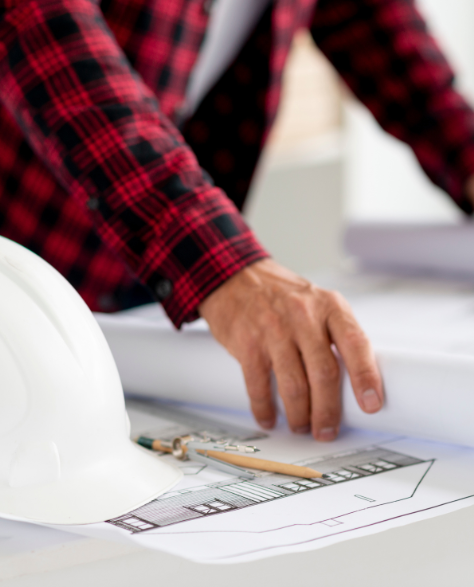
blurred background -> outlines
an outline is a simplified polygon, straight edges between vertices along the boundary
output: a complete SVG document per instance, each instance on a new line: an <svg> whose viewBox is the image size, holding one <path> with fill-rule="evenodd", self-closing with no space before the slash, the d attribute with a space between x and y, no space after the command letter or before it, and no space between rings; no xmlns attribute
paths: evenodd
<svg viewBox="0 0 474 587"><path fill-rule="evenodd" d="M278 261L298 272L308 274L325 269L338 268L346 262L342 244L345 226L357 222L393 222L439 224L455 224L463 221L463 216L447 197L424 176L409 148L382 132L368 111L351 96L323 55L318 51L308 33L300 32L295 39L285 72L283 98L277 120L255 178L245 211L245 215L263 243ZM458 86L469 100L474 103L474 0L418 0L418 6L456 72Z"/></svg>

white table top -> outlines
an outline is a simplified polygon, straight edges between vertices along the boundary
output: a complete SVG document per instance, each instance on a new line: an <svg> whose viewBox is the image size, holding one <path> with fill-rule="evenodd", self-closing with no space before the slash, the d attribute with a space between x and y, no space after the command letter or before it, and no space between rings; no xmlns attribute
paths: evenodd
<svg viewBox="0 0 474 587"><path fill-rule="evenodd" d="M246 584L280 586L321 584L333 587L413 587L459 587L465 587L471 583L474 570L474 507L432 519L387 531L360 539L347 541L318 551L282 556L245 564L216 566L196 564L170 555L122 544L74 536L48 529L14 526L11 522L0 522L0 582L7 587L81 587L110 586L117 587L169 585L176 587L222 587L240 587Z"/></svg>

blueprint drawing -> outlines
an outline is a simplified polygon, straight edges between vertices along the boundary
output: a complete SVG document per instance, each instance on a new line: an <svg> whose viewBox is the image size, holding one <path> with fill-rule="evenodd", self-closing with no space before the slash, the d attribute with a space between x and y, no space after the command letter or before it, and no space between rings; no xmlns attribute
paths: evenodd
<svg viewBox="0 0 474 587"><path fill-rule="evenodd" d="M263 457L313 467L326 475L324 479L304 479L260 471L252 480L229 475L204 464L191 461L177 461L170 455L157 453L156 458L166 459L183 469L184 479L171 491L125 515L79 530L90 535L114 537L205 563L222 564L248 561L270 556L315 549L438 515L474 504L474 451L470 449L357 430L344 430L338 440L332 443L317 443L309 436L291 435L284 424L268 434L258 431L250 418L230 412L224 413L185 409L155 402L130 401L128 407L134 433L169 439L177 435L191 434L195 437L257 444Z"/></svg>
<svg viewBox="0 0 474 587"><path fill-rule="evenodd" d="M245 481L236 478L198 487L170 492L132 512L109 521L110 523L133 533L142 532L212 515L225 513L292 496L303 492L332 487L337 484L346 483L356 479L364 478L414 465L422 465L417 467L413 479L416 484L422 479L432 461L425 461L379 447L372 447L340 455L333 455L323 460L295 463L318 469L328 477L324 479L304 479L276 474L263 474L255 480ZM362 501L361 508L368 503L376 501L370 497L355 495ZM332 521L322 520L329 527ZM324 500L323 496L317 495L319 499Z"/></svg>

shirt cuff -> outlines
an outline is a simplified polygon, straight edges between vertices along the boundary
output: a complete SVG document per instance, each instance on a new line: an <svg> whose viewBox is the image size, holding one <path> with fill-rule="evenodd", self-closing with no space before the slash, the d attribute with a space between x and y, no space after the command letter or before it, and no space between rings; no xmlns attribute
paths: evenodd
<svg viewBox="0 0 474 587"><path fill-rule="evenodd" d="M168 225L166 231L148 250L154 249L153 257L147 264L148 269L140 278L150 289L154 298L162 304L169 317L176 327L180 328L183 323L199 319L198 306L210 294L231 277L246 267L258 261L270 257L269 253L264 249L231 201L217 188L213 188L211 193L206 194L205 209L190 208Z"/></svg>
<svg viewBox="0 0 474 587"><path fill-rule="evenodd" d="M474 207L471 199L466 192L466 186L469 179L474 176L474 142L463 149L459 158L458 171L456 176L458 180L453 182L452 189L448 190L453 200L460 209L468 215L472 216L474 212Z"/></svg>

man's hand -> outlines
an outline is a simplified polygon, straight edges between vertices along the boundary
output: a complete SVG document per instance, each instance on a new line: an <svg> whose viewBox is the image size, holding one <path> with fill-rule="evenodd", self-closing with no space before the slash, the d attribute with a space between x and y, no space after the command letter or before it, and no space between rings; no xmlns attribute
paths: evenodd
<svg viewBox="0 0 474 587"><path fill-rule="evenodd" d="M467 195L468 198L473 206L474 206L474 175L472 175L468 180L465 187Z"/></svg>
<svg viewBox="0 0 474 587"><path fill-rule="evenodd" d="M370 344L354 317L347 302L339 294L318 288L270 259L266 259L249 266L232 277L204 300L199 308L200 314L206 319L215 338L238 360L242 367L253 413L262 427L270 428L275 424L276 412L271 393L271 369L275 373L279 392L283 400L289 425L294 432L303 433L311 431L316 439L326 441L334 439L338 432L341 411L339 366L331 345L335 345L347 368L358 403L365 412L372 413L380 409L383 402L382 383Z"/></svg>

